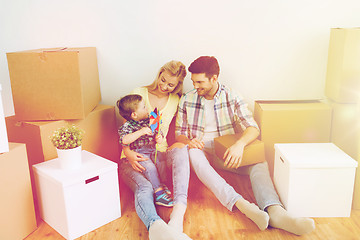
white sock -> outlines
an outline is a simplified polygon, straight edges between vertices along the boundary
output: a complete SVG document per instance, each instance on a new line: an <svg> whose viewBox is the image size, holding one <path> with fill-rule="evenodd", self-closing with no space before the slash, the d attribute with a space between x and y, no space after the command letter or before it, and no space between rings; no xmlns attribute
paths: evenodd
<svg viewBox="0 0 360 240"><path fill-rule="evenodd" d="M269 222L269 215L265 212L261 210L260 210L258 206L252 203L251 203L244 199L239 199L235 204L238 209L243 213L256 224L261 231L265 230L268 226Z"/></svg>
<svg viewBox="0 0 360 240"><path fill-rule="evenodd" d="M309 233L315 229L315 223L313 219L309 218L300 217L296 218L297 217L292 217L286 210L279 205L268 206L267 210L269 214L270 218L270 223L269 221L270 226L277 228L282 229L297 235L301 235Z"/></svg>
<svg viewBox="0 0 360 240"><path fill-rule="evenodd" d="M173 228L169 226L162 220L157 220L150 226L149 231L149 240L190 240L192 239L185 234L179 232Z"/></svg>
<svg viewBox="0 0 360 240"><path fill-rule="evenodd" d="M183 226L184 216L186 211L186 207L184 204L178 203L173 206L173 210L170 216L170 220L168 223L168 225L174 228L180 232L183 232Z"/></svg>

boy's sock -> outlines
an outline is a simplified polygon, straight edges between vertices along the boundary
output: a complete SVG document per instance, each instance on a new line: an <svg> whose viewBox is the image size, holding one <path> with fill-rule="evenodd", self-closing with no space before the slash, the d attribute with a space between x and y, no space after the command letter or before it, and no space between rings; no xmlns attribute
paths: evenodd
<svg viewBox="0 0 360 240"><path fill-rule="evenodd" d="M249 202L246 200L242 198L243 199L240 199L235 203L236 207L250 219L256 224L261 231L265 230L268 226L269 222L269 215L265 212L259 209L259 207L254 204Z"/></svg>
<svg viewBox="0 0 360 240"><path fill-rule="evenodd" d="M315 229L315 224L313 219L309 218L299 218L293 217L283 208L279 205L272 205L274 206L270 206L267 208L268 214L269 212L270 220L269 225L276 228L282 229L297 235L301 235L309 233Z"/></svg>
<svg viewBox="0 0 360 240"><path fill-rule="evenodd" d="M170 215L170 220L168 223L168 225L174 228L180 232L183 232L183 226L184 216L186 211L186 207L185 205L181 203L178 203L173 206L173 210L171 214Z"/></svg>
<svg viewBox="0 0 360 240"><path fill-rule="evenodd" d="M185 234L180 232L179 232L166 224L163 220L158 220L153 223L152 224L149 229L149 240L190 240L192 239Z"/></svg>

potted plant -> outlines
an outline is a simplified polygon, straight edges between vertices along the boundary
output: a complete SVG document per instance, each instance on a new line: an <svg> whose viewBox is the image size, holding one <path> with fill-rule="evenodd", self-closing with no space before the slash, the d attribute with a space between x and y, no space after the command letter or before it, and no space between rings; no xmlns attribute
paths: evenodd
<svg viewBox="0 0 360 240"><path fill-rule="evenodd" d="M58 157L60 163L60 167L64 169L75 169L80 168L81 164L81 149L82 141L84 133L84 130L80 129L74 125L68 125L68 126L60 128L54 131L50 138L51 141L56 148L57 149Z"/></svg>

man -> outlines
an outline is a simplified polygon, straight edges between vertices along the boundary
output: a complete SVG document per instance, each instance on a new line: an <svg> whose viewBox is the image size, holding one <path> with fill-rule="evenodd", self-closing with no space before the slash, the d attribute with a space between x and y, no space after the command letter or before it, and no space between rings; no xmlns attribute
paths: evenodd
<svg viewBox="0 0 360 240"><path fill-rule="evenodd" d="M235 206L258 226L260 230L264 230L269 226L282 229L298 235L309 233L315 228L314 221L308 218L292 218L283 207L275 190L270 177L268 167L266 162L244 167L249 176L258 206L247 201L214 170L208 161L219 161L214 154L213 141L215 137L235 133L235 119L239 119L243 134L225 153L223 164L226 169L233 170L239 168L245 146L257 138L260 132L257 124L243 99L228 88L218 82L219 66L215 57L203 56L195 60L188 68L195 88L180 99L176 124L177 141L188 145L191 165L198 177L215 195L220 202L231 211Z"/></svg>

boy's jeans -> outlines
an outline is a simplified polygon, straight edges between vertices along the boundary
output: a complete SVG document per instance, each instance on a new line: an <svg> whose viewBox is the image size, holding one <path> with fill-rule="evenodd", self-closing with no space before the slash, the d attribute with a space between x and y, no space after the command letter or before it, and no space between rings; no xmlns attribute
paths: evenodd
<svg viewBox="0 0 360 240"><path fill-rule="evenodd" d="M161 184L157 168L156 167L154 162L155 158L155 148L146 146L138 149L135 149L134 151L141 154L146 158L148 158L148 160L143 161L139 161L139 164L145 168L142 173L143 173L145 177L149 180L153 187L154 191L160 187L161 187ZM156 154L156 161L159 161L159 158L163 157L164 155L166 158L165 154Z"/></svg>

